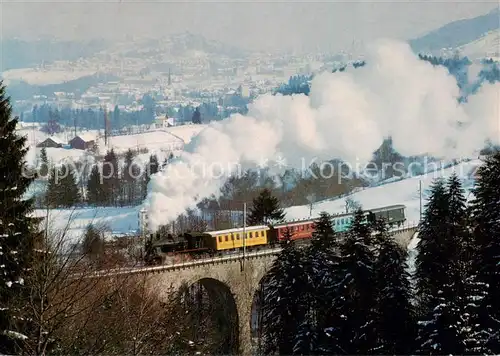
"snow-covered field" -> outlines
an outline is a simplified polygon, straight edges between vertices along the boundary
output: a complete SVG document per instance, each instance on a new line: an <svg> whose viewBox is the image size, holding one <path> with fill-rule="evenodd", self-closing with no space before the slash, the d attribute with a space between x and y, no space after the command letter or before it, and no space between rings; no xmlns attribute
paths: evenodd
<svg viewBox="0 0 500 356"><path fill-rule="evenodd" d="M395 204L405 204L407 208L407 218L410 223L416 223L419 219L419 181L422 181L423 202L424 206L428 194L428 190L433 180L439 177L449 177L454 171L461 178L467 195L474 182L473 176L477 168L481 165L482 161L478 160L464 162L450 168L440 170L420 176L413 177L399 181L359 191L349 197L360 203L365 210ZM49 223L52 229L57 231L68 228L67 235L71 240L76 241L82 236L87 225L91 223L104 225L111 234L130 234L136 232L139 228L139 218L141 207L106 208L63 209L51 210L49 217ZM333 214L345 212L345 198L317 202L313 205L312 216L317 216L322 210ZM300 219L309 217L310 206L295 206L285 210L287 220ZM47 212L43 210L36 210L36 216L46 216Z"/></svg>
<svg viewBox="0 0 500 356"><path fill-rule="evenodd" d="M207 124L186 124L188 125L183 125L171 127L166 129L165 130L171 134L181 139L186 143L190 143L191 139L208 126Z"/></svg>
<svg viewBox="0 0 500 356"><path fill-rule="evenodd" d="M472 60L487 58L492 58L495 60L500 60L500 30L498 29L487 33L482 37L476 40L458 48L462 56L466 56Z"/></svg>
<svg viewBox="0 0 500 356"><path fill-rule="evenodd" d="M208 125L184 125L136 134L109 137L108 144L105 145L103 136L96 130L82 131L78 131L78 135L83 135L98 139L99 154L104 155L108 149L112 148L118 153L123 153L130 148L133 149L147 149L149 154L156 153L162 161L171 152L179 152L195 136ZM17 131L19 135L26 137L29 150L26 158L28 165L35 166L40 155L41 148L35 146L51 136L39 130L39 126L31 127L30 124L24 123ZM83 151L64 148L47 148L47 155L50 162L57 164L61 163L68 159L74 162L87 156L90 153ZM65 143L66 143L74 137L74 132L72 128L66 131L52 136ZM141 157L140 161L145 161Z"/></svg>
<svg viewBox="0 0 500 356"><path fill-rule="evenodd" d="M116 153L123 153L130 149L147 149L150 151L157 151L162 150L175 151L183 149L185 142L184 140L172 134L171 132L163 130L159 130L157 131L147 132L139 134L118 136L113 136L108 139L108 145L104 147L104 139L100 138L99 143L100 153L104 154L107 149L113 148Z"/></svg>
<svg viewBox="0 0 500 356"><path fill-rule="evenodd" d="M474 183L474 174L477 168L481 165L482 160L476 159L447 168L428 173L424 175L411 177L403 180L366 189L356 192L348 197L360 203L364 209L371 209L384 206L399 204L405 204L407 207L407 219L410 223L419 221L420 199L419 189L421 180L422 190L422 199L424 205L428 195L428 191L433 180L440 177L448 178L454 171L462 181L465 192L467 196ZM318 216L320 212L325 211L332 213L341 213L345 211L346 197L343 198L319 202L313 205L312 213L312 217ZM287 219L300 219L309 217L310 205L292 207L286 210Z"/></svg>
<svg viewBox="0 0 500 356"><path fill-rule="evenodd" d="M22 68L18 69L12 69L1 73L7 85L11 81L23 81L29 84L36 85L40 85L57 84L95 74L95 71L78 71L56 70L42 70L30 68Z"/></svg>

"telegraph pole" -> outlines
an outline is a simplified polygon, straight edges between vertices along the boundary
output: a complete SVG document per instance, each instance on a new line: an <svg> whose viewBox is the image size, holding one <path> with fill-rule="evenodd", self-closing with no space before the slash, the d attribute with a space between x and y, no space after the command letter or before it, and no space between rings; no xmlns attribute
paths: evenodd
<svg viewBox="0 0 500 356"><path fill-rule="evenodd" d="M246 202L244 202L243 205L243 270L244 268L246 251Z"/></svg>

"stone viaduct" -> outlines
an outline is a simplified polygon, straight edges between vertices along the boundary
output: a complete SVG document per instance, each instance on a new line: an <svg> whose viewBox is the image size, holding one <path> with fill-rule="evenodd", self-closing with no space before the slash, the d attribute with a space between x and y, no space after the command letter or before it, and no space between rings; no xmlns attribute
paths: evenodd
<svg viewBox="0 0 500 356"><path fill-rule="evenodd" d="M241 254L214 258L180 264L138 268L125 273L141 274L145 273L151 287L165 300L171 297L172 291L177 291L182 285L191 285L198 282L207 290L208 294L223 302L233 316L233 325L238 326L231 337L235 339L237 346L230 351L231 354L239 354L248 355L252 353L251 321L253 301L259 289L261 281L268 271L280 249L274 249L247 253L244 260ZM406 248L416 232L416 227L410 227L392 232L392 236L402 245Z"/></svg>

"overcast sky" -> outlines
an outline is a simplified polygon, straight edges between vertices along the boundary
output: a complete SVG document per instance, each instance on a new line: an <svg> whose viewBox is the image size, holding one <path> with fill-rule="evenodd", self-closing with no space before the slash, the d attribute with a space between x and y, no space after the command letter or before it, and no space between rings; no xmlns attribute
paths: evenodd
<svg viewBox="0 0 500 356"><path fill-rule="evenodd" d="M219 40L250 49L284 49L311 50L316 48L337 50L348 49L354 41L366 43L376 38L387 37L404 39L413 38L454 20L477 16L485 13L498 6L498 1L452 1L448 0L394 1L335 1L331 0L317 1L245 1L237 0L215 1L144 1L90 0L82 1L0 0L1 29L4 36L33 37L40 35L54 35L65 39L82 38L121 38L124 34L157 37L183 31L203 34L207 38Z"/></svg>

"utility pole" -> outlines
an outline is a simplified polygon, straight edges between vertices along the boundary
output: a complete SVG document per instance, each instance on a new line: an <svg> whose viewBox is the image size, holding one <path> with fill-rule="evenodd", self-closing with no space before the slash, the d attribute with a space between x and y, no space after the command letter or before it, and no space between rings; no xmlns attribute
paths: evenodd
<svg viewBox="0 0 500 356"><path fill-rule="evenodd" d="M245 260L246 250L246 206L247 206L245 201L243 204L243 265L242 269L244 269Z"/></svg>

